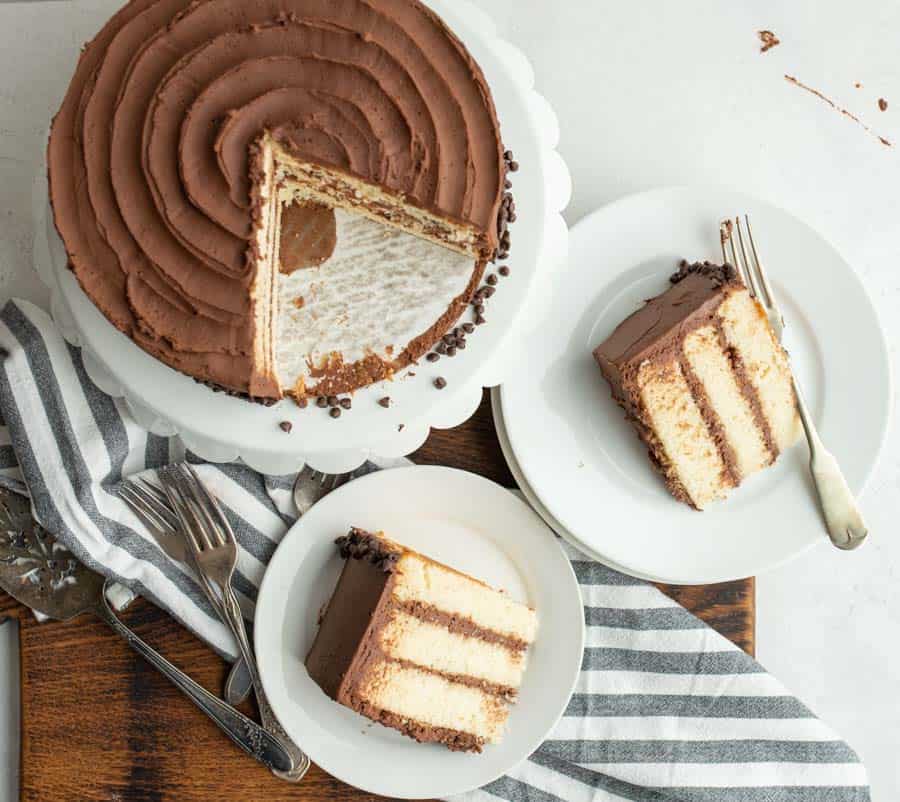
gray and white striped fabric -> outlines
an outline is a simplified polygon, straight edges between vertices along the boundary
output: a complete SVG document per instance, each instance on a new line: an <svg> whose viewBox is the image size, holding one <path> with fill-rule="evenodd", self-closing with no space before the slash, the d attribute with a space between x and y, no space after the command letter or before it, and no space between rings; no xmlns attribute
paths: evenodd
<svg viewBox="0 0 900 802"><path fill-rule="evenodd" d="M833 802L870 799L865 770L855 753L755 661L652 586L613 571L570 549L568 553L582 588L587 635L580 681L563 717L541 748L510 774L463 798L469 802L530 802L619 800L709 802ZM46 313L25 302L9 302L0 314L0 344L6 351L0 383L0 484L31 495L35 516L86 564L154 601L225 656L234 651L230 636L211 610L186 567L169 559L116 495L121 477L152 469L184 454L177 441L148 434L135 424L122 401L103 394L86 376L78 349L67 345ZM290 498L291 476L262 476L239 464L197 466L224 504L242 547L234 583L249 618L265 566L294 516Z"/></svg>

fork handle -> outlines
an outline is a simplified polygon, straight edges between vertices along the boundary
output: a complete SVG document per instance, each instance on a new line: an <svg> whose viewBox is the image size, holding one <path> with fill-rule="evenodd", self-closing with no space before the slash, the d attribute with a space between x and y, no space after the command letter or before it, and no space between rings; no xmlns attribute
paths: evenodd
<svg viewBox="0 0 900 802"><path fill-rule="evenodd" d="M292 765L288 770L272 769L273 774L286 781L296 783L303 779L311 764L307 755L298 747L293 742L281 726L270 707L261 682L255 658L247 634L241 609L231 586L227 584L222 589L222 609L225 615L226 622L234 635L242 658L246 666L256 697L262 725L267 732L279 740L291 757Z"/></svg>
<svg viewBox="0 0 900 802"><path fill-rule="evenodd" d="M829 537L835 547L845 550L855 549L866 539L868 532L854 498L835 458L822 443L795 378L793 382L799 415L805 432L810 454L810 471L816 488Z"/></svg>
<svg viewBox="0 0 900 802"><path fill-rule="evenodd" d="M280 740L241 713L212 694L185 674L146 643L117 618L106 602L105 595L94 609L95 615L104 621L133 648L169 679L184 693L239 747L274 772L290 772L294 767L294 760Z"/></svg>

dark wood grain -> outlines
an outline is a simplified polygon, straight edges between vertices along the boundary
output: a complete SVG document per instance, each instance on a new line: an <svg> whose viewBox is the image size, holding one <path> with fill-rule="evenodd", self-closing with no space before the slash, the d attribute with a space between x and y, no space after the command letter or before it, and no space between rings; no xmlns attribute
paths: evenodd
<svg viewBox="0 0 900 802"><path fill-rule="evenodd" d="M358 802L377 798L354 790L314 767L301 786L291 786L276 780L227 741L210 722L103 624L86 617L72 623L39 623L0 592L0 619L9 613L20 618L22 686L22 801L27 802L274 802L301 800L308 802ZM435 432L413 458L418 462L443 464L478 472L506 486L514 486L495 435L486 397L476 415L460 428ZM226 667L218 657L151 604L139 600L122 616L137 632L175 663L215 693L222 687ZM754 584L753 579L702 587L661 587L667 593L747 651L754 650Z"/></svg>

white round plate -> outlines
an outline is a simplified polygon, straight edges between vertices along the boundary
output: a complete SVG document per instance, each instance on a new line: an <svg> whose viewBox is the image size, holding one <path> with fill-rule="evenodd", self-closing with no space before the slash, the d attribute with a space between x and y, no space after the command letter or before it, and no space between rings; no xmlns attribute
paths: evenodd
<svg viewBox="0 0 900 802"><path fill-rule="evenodd" d="M519 465L507 434L502 409L502 400L499 386L491 389L492 416L499 443L506 462L522 496L548 526L571 545L587 556L615 570L649 581L661 581L656 577L652 577L630 570L626 570L606 557L592 550L574 536L554 517L529 485Z"/></svg>
<svg viewBox="0 0 900 802"><path fill-rule="evenodd" d="M397 457L414 451L426 438L431 427L446 428L460 424L474 412L481 398L481 388L500 383L513 359L508 351L518 347L518 320L528 321L534 298L544 297L541 288L565 258L567 230L560 213L567 203L571 189L569 174L555 149L560 134L556 117L544 99L533 90L534 74L523 54L497 35L496 27L485 14L464 0L429 0L469 48L488 78L500 117L504 141L514 152L522 168L512 176L518 220L511 228L514 269L488 304L487 325L478 328L460 357L417 365L391 381L362 389L354 394L352 411L335 421L318 409L301 410L290 400L268 408L214 392L155 360L111 326L84 293L66 266L65 252L48 211L43 169L35 192L36 233L35 262L53 294L53 313L68 340L82 346L89 375L106 391L126 399L140 423L158 434L180 434L188 448L209 461L227 461L239 458L265 473L286 473L300 468L304 462L326 472L344 472L359 466L368 456ZM97 7L98 27L116 3ZM433 379L440 374L449 382L443 392L433 388ZM376 403L384 394L392 397L392 407L386 410ZM289 437L277 425L286 419L294 425Z"/></svg>
<svg viewBox="0 0 900 802"><path fill-rule="evenodd" d="M763 201L723 189L686 187L656 190L626 198L589 215L571 230L568 270L550 302L549 324L528 337L529 370L514 373L500 388L506 432L526 482L550 513L586 550L631 573L676 583L710 583L754 575L826 540L813 485L807 476L807 447L802 443L780 457L776 465L751 477L727 499L699 513L674 500L651 467L644 448L612 398L591 353L631 311L666 288L679 259L720 259L718 220L730 214L749 213L760 252L786 316L785 344L823 440L839 460L851 489L858 494L875 464L888 427L890 372L885 342L874 309L857 275L823 238L795 217Z"/></svg>
<svg viewBox="0 0 900 802"><path fill-rule="evenodd" d="M539 746L564 711L580 671L584 635L582 603L575 576L553 533L521 499L493 482L473 474L433 465L383 470L350 482L324 498L288 532L269 564L256 602L255 647L266 694L281 724L317 765L341 780L369 792L398 798L433 798L459 794L487 784L517 765ZM507 733L501 745L486 746L481 754L454 753L438 745L417 743L394 731L371 722L328 698L309 677L303 661L315 635L317 614L330 597L342 565L333 541L352 525L385 532L394 539L504 590L538 610L539 627L517 703L511 709Z"/></svg>

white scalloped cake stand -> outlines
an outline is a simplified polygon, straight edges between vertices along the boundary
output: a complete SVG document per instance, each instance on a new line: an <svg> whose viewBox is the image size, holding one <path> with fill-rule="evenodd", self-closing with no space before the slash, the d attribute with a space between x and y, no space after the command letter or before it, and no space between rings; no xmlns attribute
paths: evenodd
<svg viewBox="0 0 900 802"><path fill-rule="evenodd" d="M431 428L448 428L464 422L478 406L483 388L497 385L518 365L520 336L539 321L548 282L565 261L568 232L561 215L572 191L568 170L555 149L559 138L558 120L545 99L534 91L534 72L522 53L500 37L491 19L464 0L428 0L466 44L482 68L491 87L501 120L504 143L513 150L522 168L512 177L518 218L512 229L511 275L501 281L485 313L489 321L469 338L466 353L431 364L424 361L394 379L355 392L352 410L335 421L318 408L300 409L290 400L268 408L210 390L152 358L112 326L85 295L66 265L66 255L50 216L44 170L37 178L34 195L36 269L52 292L51 312L67 341L81 348L88 376L108 394L124 398L138 422L160 436L178 434L190 450L210 461L223 462L241 458L254 469L273 474L296 471L305 463L325 472L351 471L369 457L396 457L408 454L423 444ZM439 374L447 380L447 388L438 392L432 383ZM393 403L387 410L376 401L388 394ZM294 427L288 435L277 424L289 420Z"/></svg>

